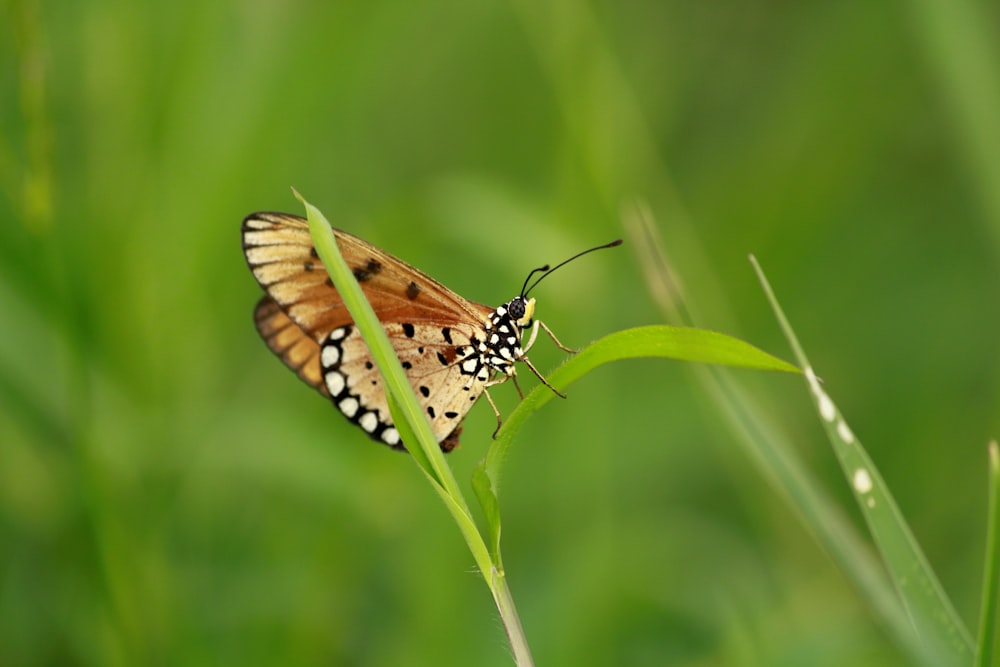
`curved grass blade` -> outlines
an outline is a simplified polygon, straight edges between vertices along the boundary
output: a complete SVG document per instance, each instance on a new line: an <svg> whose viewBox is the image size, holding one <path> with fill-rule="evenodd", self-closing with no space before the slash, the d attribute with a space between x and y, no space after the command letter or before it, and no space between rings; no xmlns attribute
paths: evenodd
<svg viewBox="0 0 1000 667"><path fill-rule="evenodd" d="M660 358L754 369L796 373L801 372L796 367L743 341L717 332L687 327L656 325L615 332L591 344L567 360L547 377L550 384L558 389L565 388L596 367L613 361L636 358ZM554 392L540 384L529 392L516 408L505 420L482 465L491 482L494 494L498 484L500 466L515 434L531 414L554 397Z"/></svg>

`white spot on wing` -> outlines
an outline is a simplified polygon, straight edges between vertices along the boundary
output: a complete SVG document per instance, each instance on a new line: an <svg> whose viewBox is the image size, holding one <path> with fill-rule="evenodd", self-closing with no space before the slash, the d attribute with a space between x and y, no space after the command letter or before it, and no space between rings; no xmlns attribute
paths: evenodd
<svg viewBox="0 0 1000 667"><path fill-rule="evenodd" d="M343 339L346 335L346 328L342 327L337 329L336 329L330 333L329 338L332 340L339 340Z"/></svg>
<svg viewBox="0 0 1000 667"><path fill-rule="evenodd" d="M321 357L321 362L324 368L334 366L340 361L340 351L338 347L334 345L327 345L322 348Z"/></svg>
<svg viewBox="0 0 1000 667"><path fill-rule="evenodd" d="M398 431L394 428L388 428L383 432L382 437L383 441L392 446L399 444L400 440L400 436Z"/></svg>
<svg viewBox="0 0 1000 667"><path fill-rule="evenodd" d="M325 378L326 385L329 392L333 397L338 397L345 387L345 379L342 373L336 371L333 371L326 373Z"/></svg>
<svg viewBox="0 0 1000 667"><path fill-rule="evenodd" d="M359 420L359 424L367 433L373 433L378 425L378 420L376 414L370 411L364 414Z"/></svg>
<svg viewBox="0 0 1000 667"><path fill-rule="evenodd" d="M338 407L344 415L349 418L353 418L359 407L359 402L353 397L349 396L338 403Z"/></svg>
<svg viewBox="0 0 1000 667"><path fill-rule="evenodd" d="M468 373L474 373L477 367L477 359L473 357L466 360L462 363L462 369Z"/></svg>

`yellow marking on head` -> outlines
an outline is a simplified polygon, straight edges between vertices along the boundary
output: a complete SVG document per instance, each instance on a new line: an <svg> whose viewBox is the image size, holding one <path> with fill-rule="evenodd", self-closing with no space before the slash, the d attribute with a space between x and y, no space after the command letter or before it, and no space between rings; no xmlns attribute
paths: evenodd
<svg viewBox="0 0 1000 667"><path fill-rule="evenodd" d="M530 323L533 317L536 301L534 297L527 299L525 306L525 312L522 318L517 320L517 324L523 327Z"/></svg>

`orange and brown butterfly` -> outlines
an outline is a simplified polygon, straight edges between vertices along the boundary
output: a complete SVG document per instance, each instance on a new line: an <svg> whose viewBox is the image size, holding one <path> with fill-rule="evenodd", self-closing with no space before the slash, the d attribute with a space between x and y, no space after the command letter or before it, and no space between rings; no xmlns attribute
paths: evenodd
<svg viewBox="0 0 1000 667"><path fill-rule="evenodd" d="M457 446L463 418L479 397L485 393L500 422L500 416L487 388L515 377L515 362L521 362L546 383L526 356L541 326L559 347L569 352L541 322L533 319L535 300L526 294L555 268L542 267L530 273L519 295L496 308L466 300L418 269L353 235L334 229L338 247L382 323L428 417L435 436L445 452ZM254 310L256 328L270 349L305 382L330 399L343 415L374 439L399 450L404 448L390 415L380 376L368 349L315 250L306 219L292 214L260 212L247 216L242 223L242 247L250 269L265 293ZM540 271L542 275L529 287L530 277ZM600 248L621 244L619 240Z"/></svg>

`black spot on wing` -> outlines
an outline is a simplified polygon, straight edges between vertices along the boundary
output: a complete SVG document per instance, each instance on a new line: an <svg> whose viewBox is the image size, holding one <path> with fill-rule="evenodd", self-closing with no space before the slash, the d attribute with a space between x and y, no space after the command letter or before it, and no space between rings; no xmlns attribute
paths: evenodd
<svg viewBox="0 0 1000 667"><path fill-rule="evenodd" d="M370 280L382 270L382 265L376 260L370 257L364 267L360 267L354 268L352 272L355 278L359 282L364 282Z"/></svg>
<svg viewBox="0 0 1000 667"><path fill-rule="evenodd" d="M415 300L420 292L420 288L415 282L411 281L406 289L406 297L410 300Z"/></svg>
<svg viewBox="0 0 1000 667"><path fill-rule="evenodd" d="M402 328L404 333L408 338L412 338L415 333L415 329L413 323L403 323Z"/></svg>

